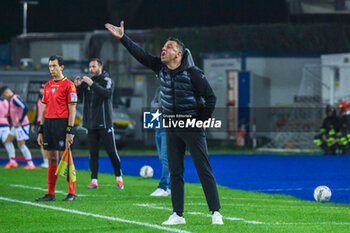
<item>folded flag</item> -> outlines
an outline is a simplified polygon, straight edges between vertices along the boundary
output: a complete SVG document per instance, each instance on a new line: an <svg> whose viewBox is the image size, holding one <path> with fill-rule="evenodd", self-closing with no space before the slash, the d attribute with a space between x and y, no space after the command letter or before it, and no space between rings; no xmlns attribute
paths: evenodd
<svg viewBox="0 0 350 233"><path fill-rule="evenodd" d="M65 150L63 154L60 162L56 171L56 175L60 175L65 177L67 178L67 182L76 182L76 172L75 167L73 162L72 153L70 148L69 148Z"/></svg>

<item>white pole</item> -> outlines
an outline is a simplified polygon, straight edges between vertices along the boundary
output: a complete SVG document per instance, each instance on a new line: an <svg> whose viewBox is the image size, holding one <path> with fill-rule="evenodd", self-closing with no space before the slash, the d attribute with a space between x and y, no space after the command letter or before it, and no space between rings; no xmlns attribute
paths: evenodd
<svg viewBox="0 0 350 233"><path fill-rule="evenodd" d="M331 76L330 83L330 103L329 103L332 107L334 103L335 93L335 81L336 71L336 67L332 67L331 69L333 70L333 75Z"/></svg>
<svg viewBox="0 0 350 233"><path fill-rule="evenodd" d="M23 2L23 34L26 35L27 33L27 16L28 4L25 0L25 2Z"/></svg>
<svg viewBox="0 0 350 233"><path fill-rule="evenodd" d="M37 5L38 3L38 1L21 1L21 2L23 5L23 35L26 35L27 33L27 19L28 5Z"/></svg>

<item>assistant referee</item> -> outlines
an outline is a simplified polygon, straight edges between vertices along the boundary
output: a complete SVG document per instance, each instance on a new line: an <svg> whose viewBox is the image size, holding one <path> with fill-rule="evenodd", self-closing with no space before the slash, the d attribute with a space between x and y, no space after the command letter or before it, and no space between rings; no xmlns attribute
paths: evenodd
<svg viewBox="0 0 350 233"><path fill-rule="evenodd" d="M37 201L55 201L55 188L58 175L55 174L58 166L59 155L59 151L63 151L73 143L72 129L73 129L76 112L77 94L76 89L72 81L70 80L62 74L64 67L63 58L59 56L51 56L49 59L49 67L50 73L53 79L47 82L44 87L44 94L42 102L44 106L42 113L38 135L38 144L43 146L48 156L49 161L48 174L48 193L43 197L36 200ZM68 195L62 201L72 201L76 200L75 189L75 182L71 183L68 183Z"/></svg>

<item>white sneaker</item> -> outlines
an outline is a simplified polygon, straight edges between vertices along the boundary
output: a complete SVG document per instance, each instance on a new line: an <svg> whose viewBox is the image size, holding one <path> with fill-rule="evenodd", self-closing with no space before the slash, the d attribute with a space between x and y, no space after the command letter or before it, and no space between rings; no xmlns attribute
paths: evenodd
<svg viewBox="0 0 350 233"><path fill-rule="evenodd" d="M166 191L168 194L169 197L171 194L171 189L167 189Z"/></svg>
<svg viewBox="0 0 350 233"><path fill-rule="evenodd" d="M168 192L163 189L159 188L157 188L154 192L149 195L152 196L169 196Z"/></svg>
<svg viewBox="0 0 350 233"><path fill-rule="evenodd" d="M179 216L174 212L166 221L161 224L164 225L173 225L182 224L186 224L186 222L184 218L185 217L181 217Z"/></svg>
<svg viewBox="0 0 350 233"><path fill-rule="evenodd" d="M215 211L212 216L212 224L222 225L224 224L222 219L222 215L217 211Z"/></svg>
<svg viewBox="0 0 350 233"><path fill-rule="evenodd" d="M47 163L42 163L40 166L44 168L48 168L49 164Z"/></svg>

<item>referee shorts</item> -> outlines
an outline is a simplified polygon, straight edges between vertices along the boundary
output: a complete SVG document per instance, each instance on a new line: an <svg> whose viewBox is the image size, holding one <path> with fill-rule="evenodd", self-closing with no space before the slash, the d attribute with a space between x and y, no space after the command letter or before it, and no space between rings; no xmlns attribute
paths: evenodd
<svg viewBox="0 0 350 233"><path fill-rule="evenodd" d="M45 150L55 150L64 151L65 149L66 133L66 129L68 125L68 118L64 118L50 119L46 118L44 122L43 135L44 142L44 146L43 146Z"/></svg>

